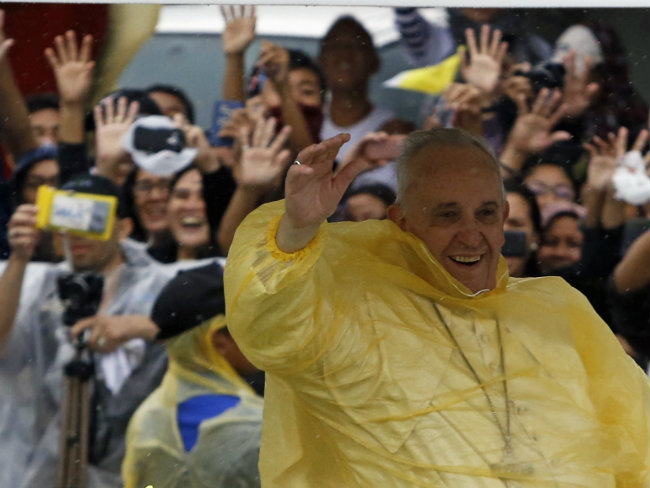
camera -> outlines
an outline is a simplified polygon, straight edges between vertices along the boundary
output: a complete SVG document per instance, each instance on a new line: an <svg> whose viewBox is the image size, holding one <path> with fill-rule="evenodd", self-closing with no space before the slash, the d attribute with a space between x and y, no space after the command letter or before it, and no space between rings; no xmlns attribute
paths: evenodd
<svg viewBox="0 0 650 488"><path fill-rule="evenodd" d="M133 143L134 148L145 153L157 153L164 150L169 150L176 153L180 153L185 148L185 139L183 131L178 128L156 128L141 126L135 127Z"/></svg>
<svg viewBox="0 0 650 488"><path fill-rule="evenodd" d="M537 93L543 88L547 88L551 89L563 87L564 81L565 69L562 64L553 62L545 62L535 66L526 72L519 70L515 71L515 76L522 76L528 78L534 91Z"/></svg>
<svg viewBox="0 0 650 488"><path fill-rule="evenodd" d="M57 281L58 294L65 307L63 315L63 323L67 326L71 326L80 320L93 315L97 312L102 298L103 288L103 277L89 273L85 273L81 274L77 273L59 277Z"/></svg>

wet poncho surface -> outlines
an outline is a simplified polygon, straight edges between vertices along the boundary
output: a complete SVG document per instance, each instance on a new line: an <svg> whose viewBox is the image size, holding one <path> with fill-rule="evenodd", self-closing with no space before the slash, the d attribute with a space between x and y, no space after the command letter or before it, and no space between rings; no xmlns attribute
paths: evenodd
<svg viewBox="0 0 650 488"><path fill-rule="evenodd" d="M558 278L509 279L504 259L500 261L496 289L475 296L437 263L423 243L387 220L323 225L307 248L287 255L275 245L275 235L285 202L276 202L254 211L240 227L231 248L225 274L226 300L229 329L248 358L267 373L260 471L264 487L546 487L649 487L649 389L647 376L624 353L615 337L582 295Z"/></svg>
<svg viewBox="0 0 650 488"><path fill-rule="evenodd" d="M260 486L259 473L257 467L260 444L263 402L241 378L226 360L213 349L210 334L224 325L225 317L220 315L166 342L169 359L169 367L159 388L146 399L133 416L127 431L127 450L122 469L125 488L141 488L150 485L156 488L251 488ZM177 406L189 399L213 394L234 396L239 399L236 405L211 418L203 420L200 425L196 442L189 451L185 448L177 420Z"/></svg>

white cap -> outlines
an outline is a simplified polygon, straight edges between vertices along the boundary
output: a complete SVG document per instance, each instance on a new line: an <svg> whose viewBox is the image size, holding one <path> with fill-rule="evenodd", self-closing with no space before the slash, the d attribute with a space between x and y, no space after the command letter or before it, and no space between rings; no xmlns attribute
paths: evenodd
<svg viewBox="0 0 650 488"><path fill-rule="evenodd" d="M151 173L162 177L171 175L190 165L198 153L198 149L185 147L179 152L177 152L167 149L152 153L139 150L134 147L134 136L136 128L140 127L144 127L152 129L175 129L177 127L171 119L165 116L155 115L149 116L137 119L129 128L122 139L122 144L125 150L128 151L136 165Z"/></svg>
<svg viewBox="0 0 650 488"><path fill-rule="evenodd" d="M576 54L576 70L579 75L584 71L584 61L586 56L589 56L593 65L603 62L603 55L600 43L591 30L582 25L573 25L564 31L556 40L554 53L551 60L561 63L564 56L572 49Z"/></svg>

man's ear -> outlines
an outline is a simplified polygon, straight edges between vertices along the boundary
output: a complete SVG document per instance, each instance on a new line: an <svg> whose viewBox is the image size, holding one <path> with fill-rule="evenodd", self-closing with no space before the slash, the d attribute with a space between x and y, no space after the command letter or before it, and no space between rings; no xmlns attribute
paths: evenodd
<svg viewBox="0 0 650 488"><path fill-rule="evenodd" d="M406 219L403 210L399 204L393 204L388 207L387 211L387 215L388 219L392 221L402 229L402 230L406 231Z"/></svg>
<svg viewBox="0 0 650 488"><path fill-rule="evenodd" d="M124 218L118 218L118 227L117 229L119 237L119 242L126 238L129 237L133 230L134 225L132 219L128 217Z"/></svg>

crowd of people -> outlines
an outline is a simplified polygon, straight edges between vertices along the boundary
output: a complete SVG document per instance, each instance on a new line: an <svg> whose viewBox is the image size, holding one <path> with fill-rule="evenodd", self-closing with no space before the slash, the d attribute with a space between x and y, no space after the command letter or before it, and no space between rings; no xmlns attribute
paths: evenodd
<svg viewBox="0 0 650 488"><path fill-rule="evenodd" d="M329 222L391 220L423 241L455 279L481 259L460 257L449 269L405 208L407 198L420 198L424 209L430 192L481 192L446 173L444 184L423 172L418 178L432 184L424 190L397 159L417 159L417 151L430 144L466 144L465 139L421 139L440 128L460 129L467 139L495 156L508 209L503 220L505 241L496 282L459 281L476 294L526 277L559 276L583 294L618 340L620 347L648 374L650 356L650 113L627 71L629 61L615 30L601 23L572 25L556 40L543 39L503 9L449 9L449 26L430 24L415 8L395 8L395 24L413 66L436 65L466 46L455 81L425 102L423 123L396 118L389 110L372 103L369 82L382 61L360 19L339 17L320 41L318 58L264 40L254 66L247 68L244 54L256 38L256 10L252 6L222 7L224 69L221 94L195 103L215 103L213 127L200 127L195 123L194 105L182 89L153 79L147 87L122 87L88 107L96 60L93 59L93 37L82 30L62 32L42 54L54 75L58 93L20 93L7 55L20 38L6 39L0 10L0 136L5 180L0 183L0 443L7 448L0 461L0 486L50 486L61 471L63 447L71 443L63 427L69 378L63 372L76 355L84 355L92 366L87 466L82 469L86 487L257 486L265 380L261 370L273 372L267 405L283 418L264 428L268 453L273 435L288 449L269 455L260 466L275 486L371 486L390 477L374 477L368 464L376 442L393 454L404 447L410 426L376 436L365 422L408 415L418 396L394 409L371 399L373 364L361 360L351 366L366 375L358 384L336 369L370 346L368 331L333 333L323 338L311 324L348 320L352 297L361 300L374 293L388 304L397 299L377 285L380 270L397 273L385 263L398 248L374 249L379 228L336 225L330 252L323 251L335 270L347 265L350 275L339 283L303 249L320 245L321 221L309 216L317 213ZM108 219L109 237L103 241L43 224L43 186L115 199L114 219ZM236 297L224 296L223 266L235 241L240 270L255 270L256 277L241 280L278 291L279 300L238 291ZM317 431L302 408L315 410L330 436L329 457L367 467L332 473L319 456L302 451L317 447L292 435ZM79 276L101 278L94 309L66 323L72 302L63 293L63 283ZM279 209L277 201L310 203L286 208L290 220L236 232L251 213L259 218L259 207ZM428 377L384 369L382 374L400 377L404 391L424 392ZM364 312L359 320L401 328L390 307ZM319 286L350 289L348 298L336 297L341 310L325 307ZM322 191L305 186L327 165L330 199L312 199ZM428 358L422 344L438 347L436 342L411 343L423 368L444 368ZM405 486L417 486L424 460L414 454L413 475L397 477ZM295 397L293 379L308 400L283 411L282 396ZM626 486L647 486L648 474L625 472ZM331 395L324 395L300 374L324 377ZM373 274L362 270L364 254L382 256ZM459 469L440 486L454 486L464 476L487 476ZM226 316L235 318L245 356L231 335ZM492 468L500 480L510 479L508 459ZM493 208L481 208L481 223L500 223ZM242 323L261 321L259 333L269 353ZM312 266L318 270L317 285L297 281ZM330 417L324 406L335 400L350 406ZM397 472L405 467L389 455L383 468ZM379 389L388 401L401 396L382 382ZM285 308L280 302L289 291L302 297ZM360 297L356 273L372 281ZM453 221L453 208L426 218ZM358 259L336 262L351 244ZM330 341L350 341L350 348L332 352ZM277 232L279 250L265 242L268 232ZM287 334L275 341L263 321ZM462 159L456 162L455 172L473 171ZM504 487L533 474L519 471ZM343 417L355 420L355 430L339 423ZM342 454L331 445L341 441L349 450Z"/></svg>

